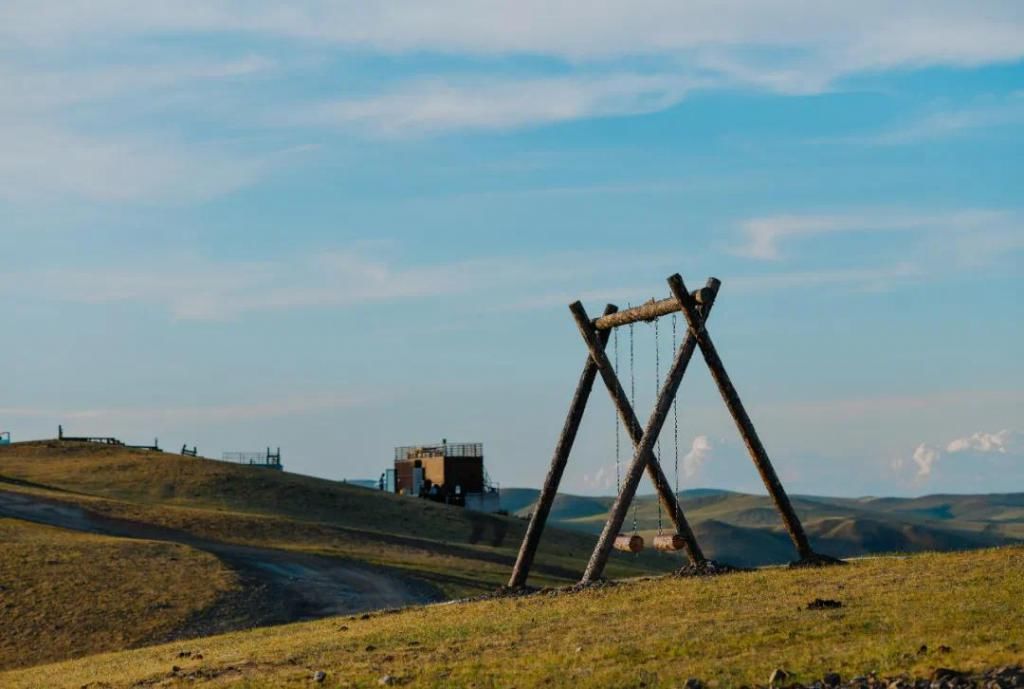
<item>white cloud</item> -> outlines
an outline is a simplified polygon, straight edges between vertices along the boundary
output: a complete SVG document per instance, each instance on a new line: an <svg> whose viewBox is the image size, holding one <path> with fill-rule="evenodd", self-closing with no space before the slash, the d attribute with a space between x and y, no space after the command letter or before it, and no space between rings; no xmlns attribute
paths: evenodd
<svg viewBox="0 0 1024 689"><path fill-rule="evenodd" d="M713 446L707 435L698 435L693 439L690 450L685 454L682 460L683 470L685 478L689 479L694 477L698 474L705 463L712 457L713 451Z"/></svg>
<svg viewBox="0 0 1024 689"><path fill-rule="evenodd" d="M525 0L512 4L490 0L401 0L378 6L346 0L314 0L298 5L280 0L181 0L172 4L109 0L90 2L41 3L30 0L8 0L0 8L0 38L13 52L58 48L65 57L135 36L226 34L242 44L270 37L294 40L297 50L322 55L330 49L389 55L425 53L468 58L476 70L476 78L444 76L389 87L375 95L349 94L317 104L296 106L286 120L361 127L385 134L513 128L587 117L637 114L670 107L696 86L750 87L782 93L814 93L829 89L846 76L896 68L913 69L934 65L971 66L1016 60L1024 56L1024 21L1012 2L960 3L953 0L903 3L897 7L878 1L812 3L799 0L734 0L730 2L645 0L634 3ZM112 89L130 82L169 78L169 71L154 66L145 70L115 68L90 80L60 76L39 80L40 92L15 88L31 100L72 98L83 89ZM527 72L516 78L498 75L487 65L497 56L540 56L554 59L574 70L564 77ZM220 71L193 68L193 80L262 71L269 66L259 57L249 57L226 63ZM649 67L645 75L622 70L638 57ZM926 124L931 129L965 126L949 119Z"/></svg>
<svg viewBox="0 0 1024 689"><path fill-rule="evenodd" d="M917 484L963 492L976 484L997 482L1001 480L1015 482L1024 475L1024 433L1006 428L996 433L982 431L954 439L945 444L943 448L923 442L915 449L912 458L917 470L914 479ZM902 465L894 462L893 468L899 470Z"/></svg>
<svg viewBox="0 0 1024 689"><path fill-rule="evenodd" d="M38 408L0 408L0 416L17 419L49 419L71 421L101 421L107 423L175 423L204 424L275 418L364 406L376 401L372 396L362 393L355 395L315 392L300 394L281 395L270 401L251 403L233 403L218 405L202 405L182 407L109 407L48 409Z"/></svg>
<svg viewBox="0 0 1024 689"><path fill-rule="evenodd" d="M917 467L917 474L918 478L924 478L930 475L935 464L941 455L941 450L932 446L922 443L914 451L912 458Z"/></svg>
<svg viewBox="0 0 1024 689"><path fill-rule="evenodd" d="M0 199L19 201L69 197L108 202L204 200L246 186L262 176L272 156L241 156L220 146L190 143L168 133L155 134L147 127L135 132L108 121L124 119L126 111L147 107L175 90L192 88L199 82L219 83L226 79L250 76L271 70L275 63L251 54L235 60L189 61L130 66L70 67L64 70L31 68L0 62L0 149ZM70 110L97 112L91 126L69 124L67 115Z"/></svg>
<svg viewBox="0 0 1024 689"><path fill-rule="evenodd" d="M17 272L0 273L0 295L88 304L144 303L168 310L175 318L186 320L219 320L253 312L300 308L337 307L453 295L485 294L514 289L512 299L523 299L524 290L545 289L554 284L617 273L633 265L642 258L592 252L569 252L529 258L478 258L422 265L404 265L362 245L351 248L261 262L213 262L193 257L165 257L162 262L149 262L146 268L109 267L57 269L33 273Z"/></svg>
<svg viewBox="0 0 1024 689"><path fill-rule="evenodd" d="M929 113L914 121L888 129L877 134L865 136L846 137L835 141L841 143L850 143L858 145L896 146L946 138L970 131L1020 123L1024 120L1024 94L1018 92L1010 96L1005 102L990 105L950 109Z"/></svg>
<svg viewBox="0 0 1024 689"><path fill-rule="evenodd" d="M604 492L616 485L616 474L613 466L600 466L593 474L587 473L583 474L581 481L582 488L586 491L591 491Z"/></svg>
<svg viewBox="0 0 1024 689"><path fill-rule="evenodd" d="M175 59L170 61L141 63L127 65L113 64L40 68L0 62L0 82L5 86L0 92L0 113L7 117L17 114L32 116L53 112L57 108L138 99L145 94L147 100L168 90L204 82L216 85L224 80L270 74L278 65L274 60L250 53L234 59L220 60Z"/></svg>
<svg viewBox="0 0 1024 689"><path fill-rule="evenodd" d="M597 76L574 76L476 80L431 80L406 84L379 95L346 99L292 108L280 120L291 124L353 126L387 137L458 130L503 130L587 118L638 114L662 110L680 101L698 82L671 75L647 75L622 73Z"/></svg>
<svg viewBox="0 0 1024 689"><path fill-rule="evenodd" d="M108 0L55 3L9 0L0 6L0 39L6 47L0 63L0 197L19 200L67 196L107 202L204 200L252 184L265 173L274 155L238 155L221 146L191 142L155 130L159 122L188 120L196 111L225 121L349 127L381 136L515 129L580 119L649 113L677 105L693 88L750 87L782 93L811 93L830 89L845 76L876 70L940 65L971 66L1024 57L1024 22L1011 3L987 2L984 10L954 2L905 3L896 9L885 3L728 2L724 3L648 0L635 4L525 1L516 4L454 0L396 2L384 8L348 1L313 0L299 6L279 0L183 0L171 4ZM296 54L321 57L333 50L394 55L422 52L468 58L470 70L403 81L400 74L375 93L350 92L322 101L267 107L252 86L237 103L215 86L254 76L290 77L294 68L245 50L267 36L296 42ZM196 58L172 46L145 53L148 63L122 64L103 56L108 46L161 35L201 37L206 34L229 34L243 52L229 59ZM893 143L999 122L1007 114L996 109L936 114L906 129L881 135ZM562 76L526 71L510 76L487 66L493 57L508 55L554 57L566 71ZM125 126L139 112L147 112L148 122ZM772 256L770 240L750 250ZM150 61L153 55L172 56L168 62ZM640 72L633 65L638 56L646 68Z"/></svg>
<svg viewBox="0 0 1024 689"><path fill-rule="evenodd" d="M952 454L967 452L992 453L1006 454L1020 452L1024 447L1024 433L1005 429L996 433L977 432L969 436L958 438L949 442L945 451Z"/></svg>
<svg viewBox="0 0 1024 689"><path fill-rule="evenodd" d="M751 218L740 223L742 242L732 250L735 254L758 260L777 260L783 257L782 248L787 243L830 235L858 233L883 233L906 232L957 237L969 237L972 243L993 234L1001 236L1008 231L1019 238L1024 233L1020 216L1010 211L982 209L970 209L939 213L924 213L908 211L880 209L841 214L817 215L791 214Z"/></svg>
<svg viewBox="0 0 1024 689"><path fill-rule="evenodd" d="M180 146L148 136L96 135L81 134L53 124L12 123L0 121L0 199L23 201L67 196L107 202L136 201L180 201L205 199L229 192L252 183L264 174L267 161L236 157L213 148L202 150L187 146Z"/></svg>
<svg viewBox="0 0 1024 689"><path fill-rule="evenodd" d="M706 51L708 59L725 54L748 69L762 63L767 71L780 72L791 63L842 72L940 64L973 65L1016 59L1024 53L1024 22L1013 0L968 3L945 0L893 4L875 0L822 3L787 0L751 0L676 2L669 0L641 0L628 4L613 1L527 0L512 4L491 0L399 0L382 7L348 0L315 0L298 5L280 0L184 0L172 4L109 0L47 4L27 0L7 0L0 11L0 36L29 45L52 45L104 36L180 33L250 33L335 44L351 48L396 54L420 51L484 56L514 54L555 56L571 60L605 60L619 56L685 55ZM789 59L763 54L764 49L783 48Z"/></svg>

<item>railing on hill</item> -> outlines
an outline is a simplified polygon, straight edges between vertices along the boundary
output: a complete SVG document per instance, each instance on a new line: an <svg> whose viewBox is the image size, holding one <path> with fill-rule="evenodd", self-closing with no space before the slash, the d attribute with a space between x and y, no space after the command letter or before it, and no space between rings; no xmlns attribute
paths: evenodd
<svg viewBox="0 0 1024 689"><path fill-rule="evenodd" d="M162 451L158 444L158 439L155 438L153 445L128 445L118 439L113 437L91 436L70 436L64 435L62 425L58 425L58 440L73 442L84 442L109 445L141 450Z"/></svg>
<svg viewBox="0 0 1024 689"><path fill-rule="evenodd" d="M266 452L226 452L222 453L222 460L245 465L265 467L281 470L283 466L281 463L281 452L279 447L275 453L268 447Z"/></svg>
<svg viewBox="0 0 1024 689"><path fill-rule="evenodd" d="M452 457L483 457L482 443L469 443L449 444L444 442L436 445L428 445L395 447L395 461L401 461L425 457L437 456Z"/></svg>

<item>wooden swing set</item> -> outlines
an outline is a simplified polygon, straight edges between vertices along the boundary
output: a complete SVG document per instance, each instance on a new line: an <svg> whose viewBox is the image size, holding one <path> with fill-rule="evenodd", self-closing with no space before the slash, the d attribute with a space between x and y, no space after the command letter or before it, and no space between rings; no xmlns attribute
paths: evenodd
<svg viewBox="0 0 1024 689"><path fill-rule="evenodd" d="M617 411L617 418L632 441L634 452L624 477L620 477L617 496L580 582L585 584L600 580L612 548L634 553L644 549L644 539L636 533L636 516L632 535L621 531L644 471L650 477L659 499L659 526L662 509L669 517L676 531L670 534L658 533L654 539L654 548L665 551L684 550L691 563L700 568L708 562L680 506L677 495L670 486L655 452L663 426L674 407L677 391L695 350L699 347L705 361L800 558L802 564L823 564L837 562L831 557L815 553L713 343L706 324L722 283L711 277L704 287L691 293L678 273L666 279L672 296L621 311L609 304L601 317L592 320L578 300L569 307L589 352L536 506L523 539L508 585L511 589L524 587L596 378L600 374ZM688 328L663 382L657 369L660 388L646 427L642 427L634 411L634 382L631 350L631 394L627 395L618 376L618 349L616 344L614 366L605 350L615 329L641 322L656 322L661 317L680 312L684 315Z"/></svg>

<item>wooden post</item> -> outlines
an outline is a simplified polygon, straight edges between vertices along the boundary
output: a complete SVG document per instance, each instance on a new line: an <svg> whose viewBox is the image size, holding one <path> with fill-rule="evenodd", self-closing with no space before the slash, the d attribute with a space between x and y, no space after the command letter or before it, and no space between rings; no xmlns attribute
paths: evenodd
<svg viewBox="0 0 1024 689"><path fill-rule="evenodd" d="M645 428L641 430L623 389L610 366L604 367L599 360L599 368L628 429L634 438L635 453L582 579L582 583L589 583L600 578L624 521L645 467L656 477L654 481L664 508L673 519L678 534L684 539L688 555L693 563L701 563L706 560L674 494L667 487L667 482L652 452L697 344L695 337L688 332L676 354ZM598 357L590 343L595 342L595 335L588 321L581 320L584 313L578 301L572 307L582 334L592 351L592 356ZM707 283L713 291L705 307L707 313L713 305L719 283L712 279Z"/></svg>
<svg viewBox="0 0 1024 689"><path fill-rule="evenodd" d="M587 358L568 412L564 425L555 447L550 467L524 537L508 585L511 589L525 586L537 548L580 425L587 402L591 393L597 372L597 366L589 353ZM599 343L602 350L606 347L611 331L605 331L600 334ZM617 307L609 304L603 313L607 316L617 312Z"/></svg>
<svg viewBox="0 0 1024 689"><path fill-rule="evenodd" d="M753 461L782 518L785 526L801 558L809 560L816 557L811 548L808 539L787 495L773 468L771 462L710 338L696 304L678 273L668 279L669 286L685 314L689 327L688 338L695 337L723 399L736 424Z"/></svg>

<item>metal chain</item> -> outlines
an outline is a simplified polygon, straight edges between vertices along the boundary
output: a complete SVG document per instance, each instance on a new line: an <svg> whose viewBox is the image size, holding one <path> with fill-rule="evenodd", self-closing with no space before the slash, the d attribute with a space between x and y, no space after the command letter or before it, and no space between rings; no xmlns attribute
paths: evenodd
<svg viewBox="0 0 1024 689"><path fill-rule="evenodd" d="M634 329L634 323L629 323L630 354L630 405L635 411L635 365L634 342L635 338ZM637 502L634 494L633 505L633 532L634 534L638 531ZM628 308L632 308L630 304Z"/></svg>
<svg viewBox="0 0 1024 689"><path fill-rule="evenodd" d="M660 363L660 344L658 320L656 318L653 323L654 327L655 361L655 394L657 395L660 391L661 384ZM663 521L662 508L660 496L656 496L658 505L658 535L661 535L663 530ZM662 456L661 449L661 440L659 434L656 445L659 462Z"/></svg>
<svg viewBox="0 0 1024 689"><path fill-rule="evenodd" d="M620 449L621 445L620 436L620 426L621 424L618 412L613 409L615 416L615 457L616 475L617 495L621 490ZM618 330L613 328L614 369L617 378L619 374L619 353Z"/></svg>
<svg viewBox="0 0 1024 689"><path fill-rule="evenodd" d="M678 521L679 501L679 424L677 401L677 397L673 397L673 411L674 431L673 435L674 443L674 484L675 505ZM671 318L672 328L672 344L673 356L676 356L677 348L677 314L673 313Z"/></svg>

